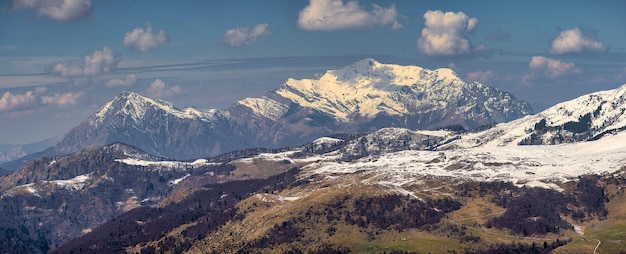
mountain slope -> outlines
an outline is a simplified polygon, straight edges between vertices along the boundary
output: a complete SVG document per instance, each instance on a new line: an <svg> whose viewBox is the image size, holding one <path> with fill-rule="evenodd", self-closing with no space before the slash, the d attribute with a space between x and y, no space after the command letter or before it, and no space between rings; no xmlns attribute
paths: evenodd
<svg viewBox="0 0 626 254"><path fill-rule="evenodd" d="M0 220L7 223L0 223L0 232L8 232L0 235L0 253L9 250L25 250L13 253L45 253L48 249L56 247L91 230L122 213L133 208L157 203L162 200L171 192L176 190L183 184L185 179L193 179L200 183L217 182L217 177L207 172L218 173L229 170L217 164L208 163L205 159L192 162L171 162L148 154L134 147L119 143L103 147L92 147L70 155L53 158L41 158L30 162L21 169L7 176L0 178L0 199L3 204L0 208ZM141 163L150 160L149 164Z"/></svg>
<svg viewBox="0 0 626 254"><path fill-rule="evenodd" d="M572 100L560 103L539 113L509 122L499 124L487 131L465 136L466 142L458 142L454 145L469 147L484 144L488 145L507 146L570 143L575 142L596 140L608 135L622 131L626 129L626 84L615 89L596 92L581 96Z"/></svg>
<svg viewBox="0 0 626 254"><path fill-rule="evenodd" d="M366 59L337 70L330 70L317 78L300 80L290 79L281 86L260 98L247 98L234 103L228 109L203 111L192 108L178 109L168 102L150 99L131 92L124 92L107 104L97 113L70 131L62 141L43 155L53 156L74 152L86 147L122 142L138 147L152 154L179 159L189 159L206 156L213 156L224 152L253 147L263 147L274 148L301 144L334 133L364 133L387 127L401 127L413 129L431 129L454 125L472 128L487 124L509 121L530 113L531 109L527 103L518 101L510 94L478 83L465 83L450 69L427 70L420 67L378 63L372 59Z"/></svg>
<svg viewBox="0 0 626 254"><path fill-rule="evenodd" d="M465 136L443 131L415 131L398 128L387 128L362 136L324 137L302 146L279 151L268 150L234 159L231 164L246 165L246 174L266 167L265 162L272 161L294 166L284 175L274 175L260 181L235 182L191 188L185 196L174 195L155 208L145 208L134 210L57 249L56 253L65 253L73 250L145 252L233 253L242 252L263 253L273 251L332 252L343 251L390 252L394 250L475 253L494 247L493 253L502 253L517 248L549 251L566 243L562 239L583 237L581 228L620 214L620 210L607 210L605 205L609 198L625 196L616 188L625 182L626 176L621 168L626 159L626 144L622 143L624 133L594 141L554 146L513 146L501 148L490 146L438 151L438 147L464 140Z"/></svg>
<svg viewBox="0 0 626 254"><path fill-rule="evenodd" d="M11 173L11 171L4 169L0 167L0 176L2 176L7 175Z"/></svg>

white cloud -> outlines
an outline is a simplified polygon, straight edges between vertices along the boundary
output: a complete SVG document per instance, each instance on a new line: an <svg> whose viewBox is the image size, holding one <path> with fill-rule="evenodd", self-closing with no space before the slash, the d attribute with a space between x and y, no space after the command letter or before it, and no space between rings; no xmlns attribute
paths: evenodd
<svg viewBox="0 0 626 254"><path fill-rule="evenodd" d="M372 3L372 10L368 11L364 9L355 1L349 1L344 4L342 0L310 0L310 4L300 11L297 24L300 29L307 30L329 31L355 29L368 29L381 26L392 25L393 30L404 27L398 20L401 16L393 4L386 8L380 6Z"/></svg>
<svg viewBox="0 0 626 254"><path fill-rule="evenodd" d="M126 33L123 42L125 46L137 52L147 52L154 49L167 42L168 42L168 38L166 34L163 30L160 30L158 34L152 34L152 27L149 22L145 31L143 28L136 28L132 31Z"/></svg>
<svg viewBox="0 0 626 254"><path fill-rule="evenodd" d="M104 47L102 51L96 51L89 55L85 55L82 62L77 61L73 61L68 64L63 64L59 63L52 67L51 72L58 74L63 77L73 78L80 77L88 77L103 73L107 73L116 68L118 61L110 48Z"/></svg>
<svg viewBox="0 0 626 254"><path fill-rule="evenodd" d="M146 92L149 97L156 98L165 98L173 95L182 93L182 88L179 86L168 87L163 81L159 79L155 79L155 81L151 83L150 87L148 88Z"/></svg>
<svg viewBox="0 0 626 254"><path fill-rule="evenodd" d="M582 70L574 65L576 64L567 62L563 62L559 60L548 58L541 56L533 56L529 64L529 75L524 76L523 81L528 82L533 80L542 79L553 80L575 76L581 75Z"/></svg>
<svg viewBox="0 0 626 254"><path fill-rule="evenodd" d="M33 91L27 91L23 94L13 94L10 92L5 92L0 99L0 112L13 111L21 111L34 109L42 105L51 105L59 107L65 107L77 104L84 94L84 92L71 92L47 96L43 95L48 91L45 87L38 87Z"/></svg>
<svg viewBox="0 0 626 254"><path fill-rule="evenodd" d="M420 38L417 41L417 48L423 54L430 57L453 57L473 55L479 55L487 53L492 49L482 44L476 47L473 46L467 35L471 33L476 29L478 22L477 18L468 16L462 12L443 12L439 10L434 11L430 10L423 15L425 22L425 26L422 30Z"/></svg>
<svg viewBox="0 0 626 254"><path fill-rule="evenodd" d="M606 51L608 47L603 43L599 41L588 38L584 36L579 28L575 28L563 31L562 31L558 37L552 41L551 48L550 46L549 52L553 54L566 54L570 53L591 52L602 52Z"/></svg>
<svg viewBox="0 0 626 254"><path fill-rule="evenodd" d="M263 23L257 25L251 29L252 28L246 27L240 27L233 29L228 30L225 34L222 39L222 43L226 46L233 47L239 47L251 44L257 40L260 36L266 36L270 34L267 23Z"/></svg>
<svg viewBox="0 0 626 254"><path fill-rule="evenodd" d="M91 0L13 0L13 9L32 9L36 10L38 15L47 17L54 20L63 21L81 19L89 16L92 11L92 5Z"/></svg>
<svg viewBox="0 0 626 254"><path fill-rule="evenodd" d="M127 87L132 86L136 84L138 80L136 76L137 75L131 74L129 75L128 75L123 79L111 79L107 81L106 81L105 85L108 87Z"/></svg>
<svg viewBox="0 0 626 254"><path fill-rule="evenodd" d="M15 95L9 92L5 92L1 98L0 96L0 112L23 108L33 106L37 104L37 100L35 95L33 91L28 91L23 94L17 94Z"/></svg>
<svg viewBox="0 0 626 254"><path fill-rule="evenodd" d="M474 81L482 83L486 83L486 82L495 78L496 76L494 72L490 70L488 71L477 71L469 73L467 75L465 80L468 82L472 82Z"/></svg>
<svg viewBox="0 0 626 254"><path fill-rule="evenodd" d="M43 96L41 97L41 101L43 104L52 105L59 107L66 107L74 105L76 105L83 96L84 92L80 91L82 92L71 92L59 94L55 94L51 96Z"/></svg>

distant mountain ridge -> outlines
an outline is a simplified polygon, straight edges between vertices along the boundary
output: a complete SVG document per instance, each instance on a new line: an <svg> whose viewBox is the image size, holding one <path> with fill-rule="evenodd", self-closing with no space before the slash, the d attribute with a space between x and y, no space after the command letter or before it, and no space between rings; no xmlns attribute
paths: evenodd
<svg viewBox="0 0 626 254"><path fill-rule="evenodd" d="M4 144L6 145L0 145L0 163L14 160L29 154L35 153L43 150L54 145L59 142L62 138L61 134L60 136L56 137L33 143L16 145Z"/></svg>
<svg viewBox="0 0 626 254"><path fill-rule="evenodd" d="M313 79L288 79L283 85L260 98L247 98L236 102L225 110L200 110L193 108L178 109L169 102L147 98L132 92L124 92L105 105L95 114L74 128L55 146L41 155L48 156L67 154L89 147L121 142L138 147L149 153L170 158L187 159L210 156L239 149L258 147L274 148L301 144L334 133L367 133L386 127L399 127L413 129L433 129L454 125L472 128L487 124L510 121L532 113L528 103L516 100L511 94L476 82L466 84L450 69L429 70L420 67L383 64L369 58L337 70L331 70Z"/></svg>

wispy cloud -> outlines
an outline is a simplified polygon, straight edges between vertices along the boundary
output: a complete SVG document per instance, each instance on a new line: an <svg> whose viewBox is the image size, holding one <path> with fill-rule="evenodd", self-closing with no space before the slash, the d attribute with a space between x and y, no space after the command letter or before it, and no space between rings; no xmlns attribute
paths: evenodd
<svg viewBox="0 0 626 254"><path fill-rule="evenodd" d="M156 98L163 98L170 97L170 96L182 93L182 89L179 85L169 87L160 79L156 79L155 81L151 83L150 87L148 88L146 92L149 97Z"/></svg>
<svg viewBox="0 0 626 254"><path fill-rule="evenodd" d="M106 86L111 88L116 87L129 87L134 85L137 83L138 79L135 74L129 74L123 79L111 79L105 82Z"/></svg>
<svg viewBox="0 0 626 254"><path fill-rule="evenodd" d="M486 36L487 39L493 41L510 41L512 36L511 37L511 33L503 31L499 28L498 27L497 31L491 33Z"/></svg>
<svg viewBox="0 0 626 254"><path fill-rule="evenodd" d="M246 27L240 27L233 29L227 30L222 39L223 45L230 47L239 47L249 45L255 42L258 38L272 34L268 29L268 23L261 23L252 28Z"/></svg>
<svg viewBox="0 0 626 254"><path fill-rule="evenodd" d="M434 11L430 10L423 15L425 22L425 26L422 30L420 38L417 41L417 47L420 52L427 56L436 58L441 57L456 57L478 55L484 55L490 52L490 48L482 44L474 47L468 37L476 28L478 24L478 19L474 17L470 17L462 12L443 12L439 10Z"/></svg>
<svg viewBox="0 0 626 254"><path fill-rule="evenodd" d="M477 71L468 73L465 79L465 81L470 82L474 82L474 81L482 83L485 83L496 78L496 76L494 72L490 70L488 71Z"/></svg>
<svg viewBox="0 0 626 254"><path fill-rule="evenodd" d="M372 3L372 10L368 11L361 7L357 1L349 1L344 4L342 0L310 0L309 5L300 11L297 24L300 29L307 30L327 31L359 29L369 29L382 26L392 25L393 30L404 27L398 20L401 16L393 4L386 8L380 6Z"/></svg>
<svg viewBox="0 0 626 254"><path fill-rule="evenodd" d="M523 82L531 82L537 80L554 80L567 78L577 76L582 74L582 70L573 63L565 62L558 60L541 56L533 56L529 64L529 74L523 77Z"/></svg>
<svg viewBox="0 0 626 254"><path fill-rule="evenodd" d="M150 51L160 46L165 43L169 40L167 35L165 31L161 30L157 33L152 33L152 27L149 22L145 31L142 27L136 28L132 31L125 34L123 41L124 46L134 51L143 53Z"/></svg>
<svg viewBox="0 0 626 254"><path fill-rule="evenodd" d="M558 37L552 41L551 48L550 46L549 52L553 54L566 54L570 53L593 52L603 52L607 50L608 46L600 41L589 38L583 35L582 31L578 28L571 29L562 31Z"/></svg>
<svg viewBox="0 0 626 254"><path fill-rule="evenodd" d="M53 66L50 70L51 73L57 74L63 77L71 78L84 77L90 77L102 73L107 73L116 68L119 59L117 59L110 48L105 47L100 51L96 51L91 54L84 56L82 61L74 60L67 64L59 63Z"/></svg>
<svg viewBox="0 0 626 254"><path fill-rule="evenodd" d="M626 66L622 69L616 72L614 72L612 76L614 81L619 82L626 82Z"/></svg>
<svg viewBox="0 0 626 254"><path fill-rule="evenodd" d="M0 75L0 89L5 89L19 87L30 87L40 85L46 85L56 83L64 83L68 81L64 78L60 77L55 77L48 74L33 74L31 75Z"/></svg>
<svg viewBox="0 0 626 254"><path fill-rule="evenodd" d="M13 0L13 9L17 10L22 9L32 9L37 11L37 15L49 18L53 20L62 21L82 19L91 15L92 9L92 4L91 0Z"/></svg>

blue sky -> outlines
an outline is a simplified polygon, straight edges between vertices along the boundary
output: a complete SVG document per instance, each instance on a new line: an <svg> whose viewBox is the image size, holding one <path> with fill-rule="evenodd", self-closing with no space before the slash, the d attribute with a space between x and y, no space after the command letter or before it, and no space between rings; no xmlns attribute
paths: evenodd
<svg viewBox="0 0 626 254"><path fill-rule="evenodd" d="M308 78L327 69L338 68L366 57L373 57L381 62L416 65L428 68L450 67L467 81L478 81L513 93L520 99L529 101L537 111L554 104L590 92L614 88L626 83L626 33L623 27L626 22L626 1L426 1L410 0L358 1L334 0L216 1L196 0L174 1L164 0L1 0L0 5L0 144L32 142L62 134L83 120L124 89L171 101L178 107L223 108L244 97L261 96L267 91L278 87L288 78Z"/></svg>

